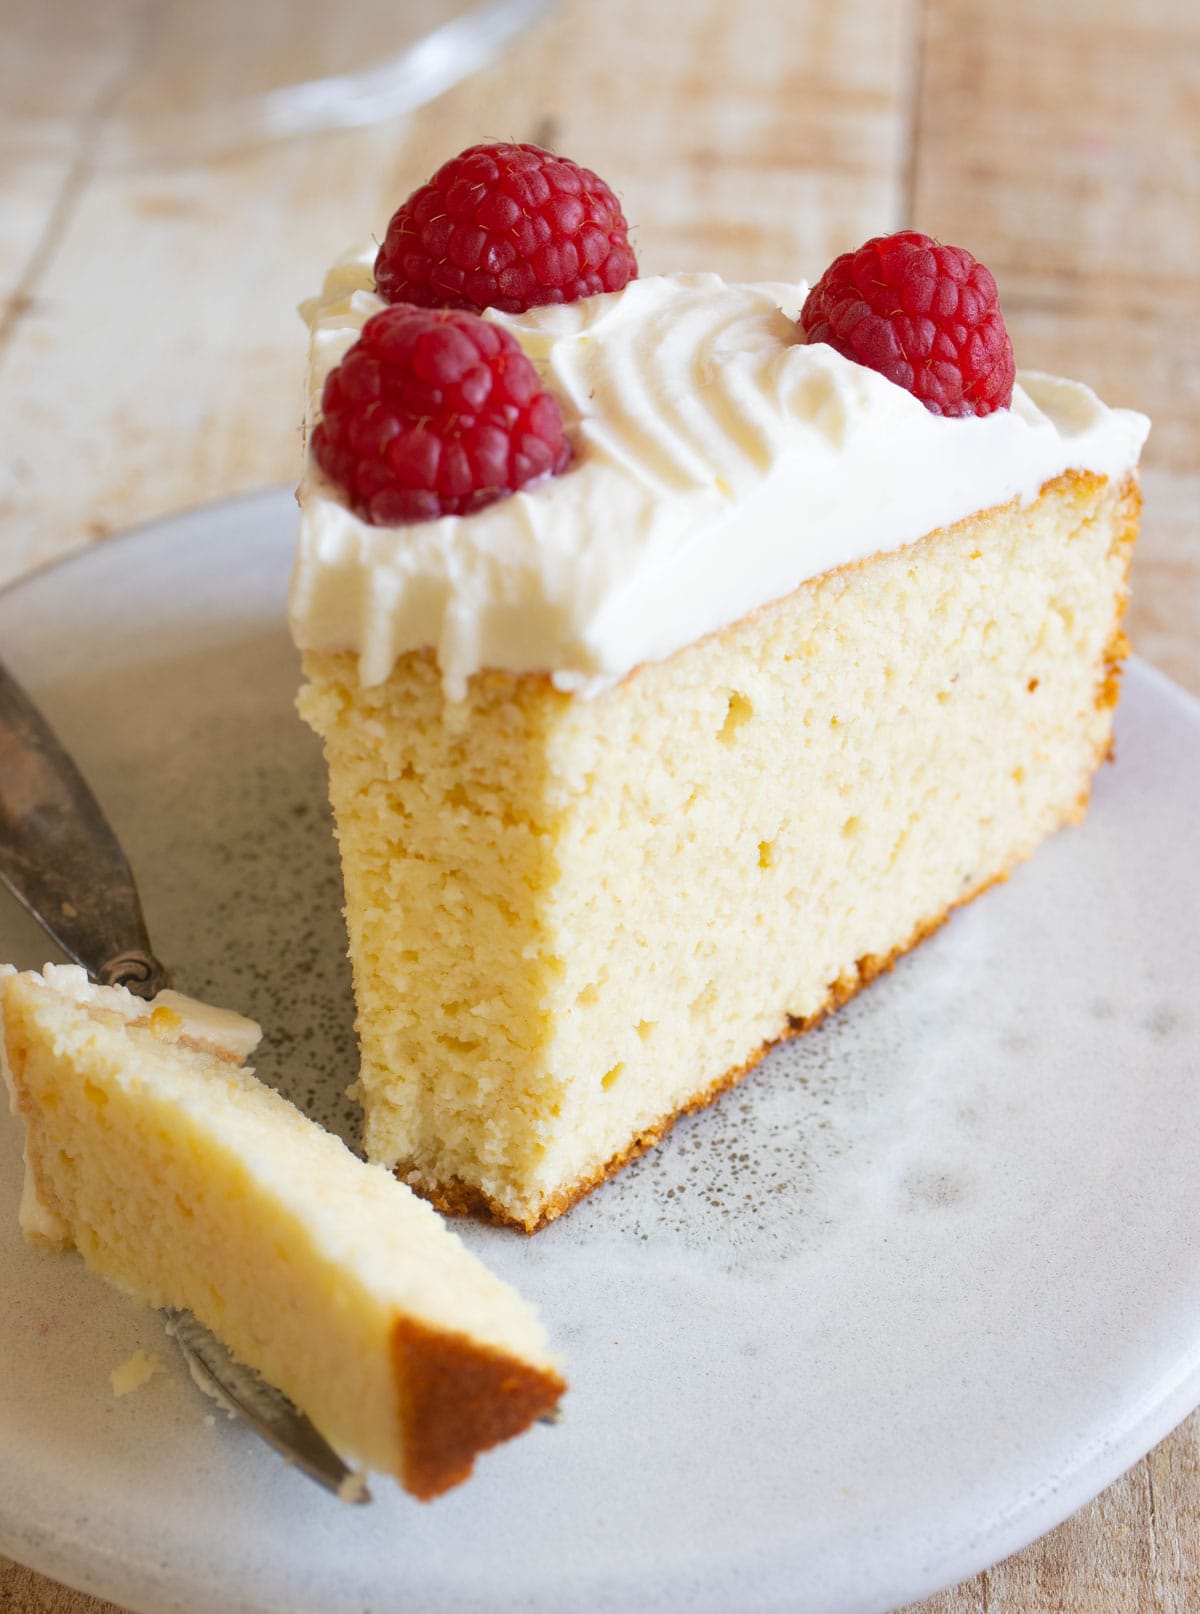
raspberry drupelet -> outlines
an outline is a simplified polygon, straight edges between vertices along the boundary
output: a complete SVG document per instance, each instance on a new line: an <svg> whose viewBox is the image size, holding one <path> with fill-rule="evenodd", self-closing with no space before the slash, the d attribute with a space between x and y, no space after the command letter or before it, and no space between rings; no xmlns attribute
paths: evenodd
<svg viewBox="0 0 1200 1614"><path fill-rule="evenodd" d="M907 231L870 240L855 252L838 256L810 291L799 320L809 342L827 343L846 357L872 369L912 393L934 414L950 416L984 415L1010 405L1015 374L1012 348L1000 308L995 279L967 250L938 243L928 235Z"/></svg>
<svg viewBox="0 0 1200 1614"><path fill-rule="evenodd" d="M369 318L358 341L326 379L322 398L322 418L312 435L312 451L323 472L345 491L356 514L377 525L397 525L474 511L568 465L571 455L557 398L543 388L536 371L509 332L470 313L396 305Z"/></svg>
<svg viewBox="0 0 1200 1614"><path fill-rule="evenodd" d="M608 185L591 171L535 145L498 143L474 145L443 165L395 211L374 264L378 294L389 302L406 301L420 306L520 312L541 304L569 302L595 293L618 291L638 274L621 205Z"/></svg>

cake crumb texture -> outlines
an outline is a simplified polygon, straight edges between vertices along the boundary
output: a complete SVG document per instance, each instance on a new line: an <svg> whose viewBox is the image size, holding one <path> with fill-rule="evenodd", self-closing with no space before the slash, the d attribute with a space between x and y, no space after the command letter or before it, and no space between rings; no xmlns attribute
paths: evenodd
<svg viewBox="0 0 1200 1614"><path fill-rule="evenodd" d="M156 1353L148 1354L139 1348L133 1355L111 1372L110 1379L114 1396L120 1398L145 1386L156 1373L163 1370L163 1364Z"/></svg>
<svg viewBox="0 0 1200 1614"><path fill-rule="evenodd" d="M163 1042L154 1024L75 1001L35 974L17 974L0 983L6 1063L15 1107L24 1120L32 1195L50 1223L103 1276L149 1305L188 1308L240 1358L296 1402L335 1447L374 1469L394 1474L416 1496L430 1497L466 1478L476 1454L513 1435L556 1403L565 1386L533 1308L477 1260L430 1208L379 1167L368 1165L239 1065L181 1042Z"/></svg>
<svg viewBox="0 0 1200 1614"><path fill-rule="evenodd" d="M1047 484L1037 502L985 511L899 550L836 570L587 701L556 691L547 676L479 672L461 703L445 700L432 651L403 655L386 683L362 687L353 653L307 652L300 710L325 741L342 860L361 1049L367 1152L443 1207L537 1228L743 1074L776 1042L814 1024L971 896L1003 877L1053 830L1083 816L1094 768L1108 753L1124 643L1120 625L1139 504L1136 482L1070 472Z"/></svg>

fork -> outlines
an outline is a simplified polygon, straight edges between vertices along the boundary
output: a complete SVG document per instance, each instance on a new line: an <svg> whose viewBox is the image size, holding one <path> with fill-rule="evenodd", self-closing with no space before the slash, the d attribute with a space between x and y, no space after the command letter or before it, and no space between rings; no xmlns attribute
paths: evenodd
<svg viewBox="0 0 1200 1614"><path fill-rule="evenodd" d="M0 661L0 880L57 945L98 984L122 986L146 1001L171 984L169 972L153 953L142 907L130 865L116 835L80 771L27 694ZM345 1501L366 1502L371 1497L360 1475L348 1467L301 1411L252 1369L234 1359L220 1340L189 1312L167 1310L167 1325L199 1386L215 1396L301 1471Z"/></svg>

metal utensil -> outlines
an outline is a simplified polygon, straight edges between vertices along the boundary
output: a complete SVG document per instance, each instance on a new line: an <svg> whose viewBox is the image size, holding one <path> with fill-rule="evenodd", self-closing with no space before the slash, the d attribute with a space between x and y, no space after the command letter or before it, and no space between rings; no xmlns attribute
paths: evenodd
<svg viewBox="0 0 1200 1614"><path fill-rule="evenodd" d="M295 1466L326 1489L333 1490L343 1501L362 1503L372 1500L361 1473L348 1468L306 1417L282 1393L234 1358L221 1340L199 1322L190 1311L164 1307L168 1334L176 1341L198 1386L231 1412L250 1422L258 1433Z"/></svg>
<svg viewBox="0 0 1200 1614"><path fill-rule="evenodd" d="M132 871L116 836L80 772L44 718L5 667L0 662L0 880L67 955L102 985L122 985L146 1000L170 984L169 973L153 953ZM169 1326L199 1383L207 1385L264 1439L316 1482L348 1501L370 1501L366 1486L324 1440L309 1419L251 1369L232 1358L222 1343L187 1311L168 1312Z"/></svg>
<svg viewBox="0 0 1200 1614"><path fill-rule="evenodd" d="M137 890L124 852L81 773L32 702L0 662L0 879L62 949L100 984L122 985L146 1000L169 984L167 971L153 955Z"/></svg>

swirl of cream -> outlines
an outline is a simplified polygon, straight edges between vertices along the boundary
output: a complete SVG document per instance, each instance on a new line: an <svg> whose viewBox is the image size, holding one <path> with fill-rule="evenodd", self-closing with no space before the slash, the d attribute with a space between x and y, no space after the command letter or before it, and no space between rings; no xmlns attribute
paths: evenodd
<svg viewBox="0 0 1200 1614"><path fill-rule="evenodd" d="M804 284L729 285L715 275L677 275L633 281L621 292L493 319L509 328L559 399L576 450L573 468L474 514L389 530L361 522L308 456L300 488L300 537L289 608L294 637L302 648L355 650L364 682L381 682L404 651L434 646L448 696L460 698L470 675L482 667L549 672L559 687L590 695L614 683L642 661L660 659L834 567L901 545L980 509L1035 497L1045 482L1071 468L1122 477L1135 465L1149 422L1130 411L1108 409L1081 384L1023 373L1010 409L960 421L935 417L905 391L822 345L807 346L795 322L806 292ZM362 253L334 266L321 297L304 306L312 330L307 425L316 423L323 380L382 304L372 290L370 256Z"/></svg>

